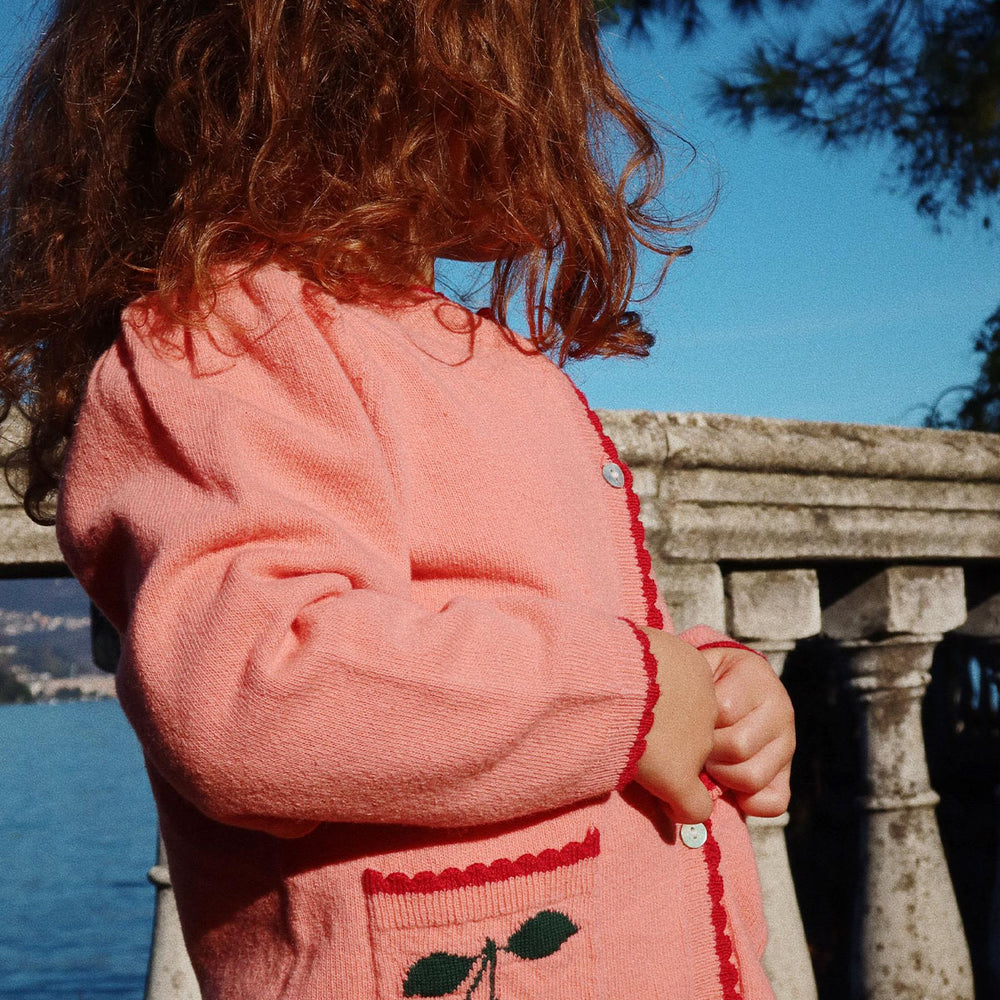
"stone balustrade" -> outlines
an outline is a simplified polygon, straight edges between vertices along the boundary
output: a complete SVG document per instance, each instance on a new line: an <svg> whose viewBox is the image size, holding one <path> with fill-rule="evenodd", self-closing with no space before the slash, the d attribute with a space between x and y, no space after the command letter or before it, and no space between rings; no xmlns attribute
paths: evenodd
<svg viewBox="0 0 1000 1000"><path fill-rule="evenodd" d="M946 633L962 628L979 637L1000 639L1000 435L689 414L609 411L598 414L633 472L655 574L680 629L702 620L765 652L780 675L786 657L802 639L822 635L839 653L842 687L856 709L860 764L856 785L859 868L850 956L850 996L870 1000L963 1000L974 996L970 955L939 833L921 726L921 709L935 649ZM817 995L781 833L788 817L751 823L772 934L765 958L779 1000ZM968 607L964 580L971 575L980 583L974 607Z"/></svg>
<svg viewBox="0 0 1000 1000"><path fill-rule="evenodd" d="M779 676L793 655L809 671L813 655L835 665L839 695L853 706L856 759L853 801L858 857L849 957L849 996L861 1000L973 1000L971 958L938 825L938 795L930 784L921 713L936 650L947 633L981 643L984 661L1000 653L1000 435L645 411L597 411L632 472L655 575L679 629L702 621L764 652ZM813 1000L817 987L785 841L788 816L750 822L771 930L765 961L779 1000ZM170 896L166 859L161 855L151 873L159 901L147 998L193 1000L198 994L185 960ZM52 531L35 527L10 505L0 508L1 566L26 576L61 572ZM1000 895L995 892L990 964L979 997L1000 994ZM107 650L106 637L97 630L94 648ZM824 725L822 705L808 715Z"/></svg>

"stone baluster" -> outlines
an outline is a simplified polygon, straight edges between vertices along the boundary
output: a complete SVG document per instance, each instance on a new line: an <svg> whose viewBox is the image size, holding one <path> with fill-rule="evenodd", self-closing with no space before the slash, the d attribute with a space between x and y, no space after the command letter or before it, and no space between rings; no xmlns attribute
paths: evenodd
<svg viewBox="0 0 1000 1000"><path fill-rule="evenodd" d="M852 997L868 1000L973 1000L973 985L968 948L943 851L934 808L939 799L930 786L921 722L921 703L927 686L932 655L944 632L960 626L966 617L963 574L954 567L893 566L871 577L823 610L823 632L839 642L847 657L847 685L858 702L864 767L861 826L861 883L852 948Z"/></svg>
<svg viewBox="0 0 1000 1000"><path fill-rule="evenodd" d="M145 993L145 1000L200 1000L200 992L184 943L172 890L163 839L158 836L157 862L148 872L149 881L156 887L154 922ZM121 651L120 639L116 630L95 605L91 602L91 649L94 662L100 668L112 674L116 671Z"/></svg>
<svg viewBox="0 0 1000 1000"><path fill-rule="evenodd" d="M702 623L729 633L764 653L779 674L795 639L815 634L820 628L818 588L815 574L809 571L778 571L730 573L725 581L717 564L696 562L654 564L655 575L678 631ZM764 965L779 1000L814 1000L816 987L790 871L784 837L787 814L775 820L750 820L751 835L761 878L769 936Z"/></svg>
<svg viewBox="0 0 1000 1000"><path fill-rule="evenodd" d="M733 637L764 654L777 674L781 676L787 655L797 640L817 634L820 630L820 606L818 580L814 570L783 569L777 570L730 572L725 578L725 589L728 630ZM785 833L789 818L787 812L776 818L748 817L747 822L753 844L762 886L765 915L769 931L763 963L778 1000L816 1000L817 989L789 863Z"/></svg>
<svg viewBox="0 0 1000 1000"><path fill-rule="evenodd" d="M156 888L153 932L144 1000L200 1000L201 994L184 942L172 889L163 840L159 836L157 862L149 871L149 880Z"/></svg>

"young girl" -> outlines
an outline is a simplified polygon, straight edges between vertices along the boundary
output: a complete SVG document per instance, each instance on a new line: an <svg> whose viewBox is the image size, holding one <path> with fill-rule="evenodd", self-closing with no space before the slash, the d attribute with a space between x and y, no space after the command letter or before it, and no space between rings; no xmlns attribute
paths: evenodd
<svg viewBox="0 0 1000 1000"><path fill-rule="evenodd" d="M651 574L630 473L562 366L569 357L647 353L653 339L628 308L639 242L674 257L663 240L679 229L652 214L662 163L648 127L603 67L589 0L61 0L8 120L2 181L2 399L26 411L31 439L7 464L30 514L44 521L57 494L57 534L69 567L123 637L117 691L145 752L187 947L206 1000L457 997L473 1000L758 1000L772 996L760 963L766 932L744 814L777 815L786 807L793 731L789 701L764 659L704 627L674 637ZM496 261L490 311L473 314L429 289L435 257ZM519 284L528 302L529 339L505 329L505 307ZM635 150L623 175L615 176L605 140L616 131Z"/></svg>

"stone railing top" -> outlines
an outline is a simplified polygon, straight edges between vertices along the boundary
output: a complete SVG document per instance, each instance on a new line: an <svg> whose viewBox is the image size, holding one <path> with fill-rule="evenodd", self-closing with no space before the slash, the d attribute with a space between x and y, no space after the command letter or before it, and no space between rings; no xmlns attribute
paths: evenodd
<svg viewBox="0 0 1000 1000"><path fill-rule="evenodd" d="M832 423L692 413L661 413L637 410L599 410L599 417L633 472L650 550L656 562L770 561L803 562L826 559L895 560L1000 559L1000 435L886 426ZM61 558L52 529L35 526L8 493L0 501L0 566L21 573L61 572Z"/></svg>
<svg viewBox="0 0 1000 1000"><path fill-rule="evenodd" d="M813 562L820 560L908 561L1000 559L1000 435L903 427L800 421L710 414L607 410L598 412L606 430L633 471L651 554L659 562Z"/></svg>
<svg viewBox="0 0 1000 1000"><path fill-rule="evenodd" d="M628 464L663 466L668 469L709 468L756 472L815 474L886 478L982 481L1000 481L1000 434L861 424L807 421L697 413L667 413L637 410L597 410L602 422Z"/></svg>

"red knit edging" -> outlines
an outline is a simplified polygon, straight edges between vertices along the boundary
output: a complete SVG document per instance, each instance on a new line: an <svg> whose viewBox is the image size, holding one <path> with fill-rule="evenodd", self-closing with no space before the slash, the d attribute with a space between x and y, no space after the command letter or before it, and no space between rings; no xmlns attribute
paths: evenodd
<svg viewBox="0 0 1000 1000"><path fill-rule="evenodd" d="M646 625L661 630L664 625L663 613L656 607L657 589L651 573L651 558L646 548L644 527L639 517L640 501L633 487L633 477L627 464L621 461L615 444L605 431L597 414L592 410L585 395L567 374L567 379L585 410L602 443L606 456L622 470L627 505L630 515L630 527L641 577L643 594L646 604ZM646 737L654 721L653 709L660 694L656 681L657 665L650 649L648 636L629 621L642 643L644 668L649 679L646 700L636 736L616 787L619 791L634 780L638 763L646 748Z"/></svg>
<svg viewBox="0 0 1000 1000"><path fill-rule="evenodd" d="M599 418L591 408L585 396L576 384L569 378L571 385L585 409L592 424L600 437L607 456L621 468L624 476L624 488L631 519L631 529L636 548L636 553L642 577L643 592L647 605L647 625L652 628L663 629L663 614L655 605L657 598L657 589L651 573L651 558L645 546L645 537L644 528L639 518L640 502L633 488L633 478L628 465L620 460L615 444L605 432Z"/></svg>
<svg viewBox="0 0 1000 1000"><path fill-rule="evenodd" d="M720 786L704 771L702 771L699 776L702 783L709 792L717 792L721 791Z"/></svg>
<svg viewBox="0 0 1000 1000"><path fill-rule="evenodd" d="M476 863L464 869L449 868L438 874L426 870L411 876L398 872L386 875L371 869L364 870L362 877L363 891L368 895L385 894L431 893L436 891L483 885L541 872L552 871L598 855L600 849L598 829L591 828L582 842L570 842L560 849L548 849L537 855L525 854L513 861L503 858L488 864Z"/></svg>
<svg viewBox="0 0 1000 1000"><path fill-rule="evenodd" d="M701 651L713 648L731 648L740 649L754 654L766 660L766 656L758 651L733 640L717 640L700 645L696 648Z"/></svg>
<svg viewBox="0 0 1000 1000"><path fill-rule="evenodd" d="M638 763L646 749L646 737L653 724L654 716L653 710L659 697L660 690L656 681L657 673L657 662L651 651L649 637L629 619L623 617L619 619L628 623L633 629L643 648L643 663L648 679L646 699L636 738L630 751L628 760L616 787L619 791L635 779Z"/></svg>
<svg viewBox="0 0 1000 1000"><path fill-rule="evenodd" d="M712 831L711 819L705 821L707 837L703 850L708 870L708 886L711 903L711 916L715 940L715 949L720 968L720 983L722 987L722 1000L739 1000L739 973L733 958L733 947L732 942L726 933L727 917L722 901L724 888L720 869L721 851Z"/></svg>

